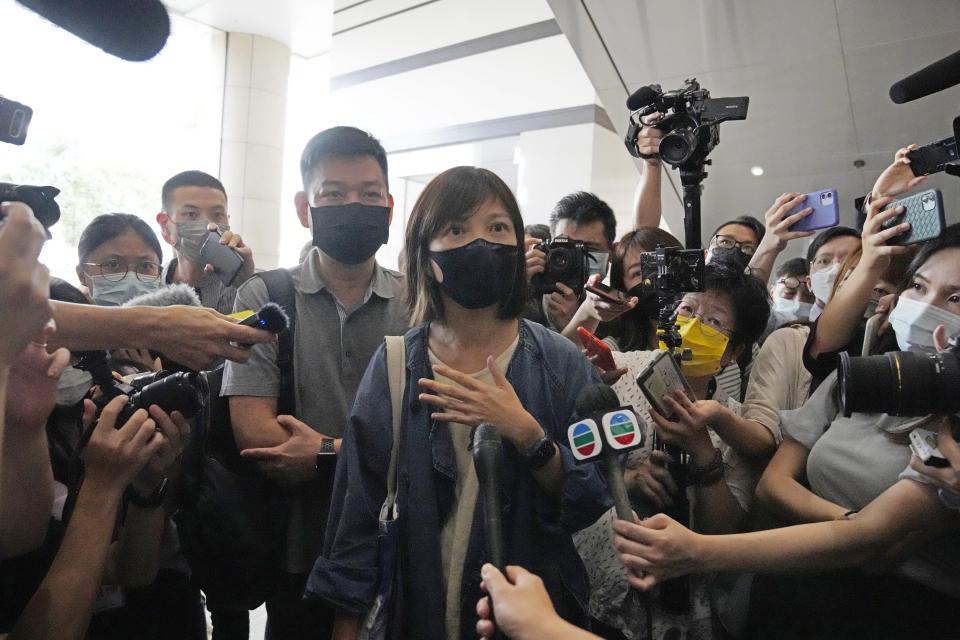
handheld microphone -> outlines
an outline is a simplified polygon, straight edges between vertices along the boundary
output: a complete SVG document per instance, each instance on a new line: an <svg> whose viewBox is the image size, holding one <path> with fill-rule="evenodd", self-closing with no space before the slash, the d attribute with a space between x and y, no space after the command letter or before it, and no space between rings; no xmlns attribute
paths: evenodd
<svg viewBox="0 0 960 640"><path fill-rule="evenodd" d="M643 445L643 433L640 429L637 418L631 409L620 406L619 399L611 387L605 384L592 384L582 389L576 400L575 409L581 420L568 428L568 440L575 459L579 462L603 458L607 482L613 498L618 519L633 521L633 512L623 478L623 473L618 454Z"/></svg>
<svg viewBox="0 0 960 640"><path fill-rule="evenodd" d="M280 305L273 302L266 302L258 312L247 311L231 314L231 317L238 318L242 317L239 324L265 330L274 334L278 334L285 330L289 327L289 317Z"/></svg>
<svg viewBox="0 0 960 640"><path fill-rule="evenodd" d="M505 567L501 497L501 476L503 465L502 439L494 424L484 423L477 427L474 434L472 448L475 469L478 477L483 508L484 524L484 534L488 561L503 572Z"/></svg>
<svg viewBox="0 0 960 640"><path fill-rule="evenodd" d="M939 60L895 83L890 87L889 94L892 101L897 104L901 104L921 98L957 85L960 81L960 50Z"/></svg>
<svg viewBox="0 0 960 640"><path fill-rule="evenodd" d="M640 88L628 97L626 104L628 109L632 112L640 109L654 103L661 94L659 88L654 85L648 85Z"/></svg>
<svg viewBox="0 0 960 640"><path fill-rule="evenodd" d="M146 306L152 307L185 306L202 307L202 304L194 288L186 284L178 283L167 286L163 286L155 291L134 297L121 305L123 307Z"/></svg>
<svg viewBox="0 0 960 640"><path fill-rule="evenodd" d="M166 8L159 0L71 0L17 0L23 5L65 30L110 54L128 61L145 61L154 57L165 45L170 33L170 21Z"/></svg>

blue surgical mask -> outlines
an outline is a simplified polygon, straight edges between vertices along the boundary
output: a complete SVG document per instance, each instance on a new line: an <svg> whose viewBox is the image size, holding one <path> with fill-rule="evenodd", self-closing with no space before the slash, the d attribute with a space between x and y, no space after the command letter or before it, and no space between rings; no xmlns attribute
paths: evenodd
<svg viewBox="0 0 960 640"><path fill-rule="evenodd" d="M91 296L98 305L109 306L119 306L131 299L140 295L153 292L159 289L161 285L160 279L149 282L140 281L135 272L130 271L119 281L109 281L103 275L90 276L91 282Z"/></svg>

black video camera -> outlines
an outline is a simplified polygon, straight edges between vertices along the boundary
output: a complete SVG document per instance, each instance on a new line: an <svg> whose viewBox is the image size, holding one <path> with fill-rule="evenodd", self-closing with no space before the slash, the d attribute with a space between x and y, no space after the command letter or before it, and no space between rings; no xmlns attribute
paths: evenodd
<svg viewBox="0 0 960 640"><path fill-rule="evenodd" d="M0 202L22 202L31 208L36 218L47 230L60 219L61 212L55 198L60 192L57 188L50 186L41 186L19 185L0 182ZM2 214L0 214L0 221L2 221Z"/></svg>
<svg viewBox="0 0 960 640"><path fill-rule="evenodd" d="M705 256L703 251L699 249L686 250L675 247L658 247L655 251L641 253L641 287L643 291L655 292L662 297L674 297L687 292L702 291L704 286Z"/></svg>
<svg viewBox="0 0 960 640"><path fill-rule="evenodd" d="M531 285L536 296L557 292L556 283L562 283L571 289L579 296L588 278L594 273L599 273L605 277L608 260L608 254L604 252L590 252L583 242L560 236L547 243L539 244L535 248L545 253L545 271L531 278Z"/></svg>
<svg viewBox="0 0 960 640"><path fill-rule="evenodd" d="M76 368L90 372L94 384L99 385L101 393L94 401L97 406L97 418L105 406L118 395L128 395L128 401L116 420L115 427L120 429L138 409L146 409L155 404L168 413L178 411L185 417L192 417L198 414L203 407L206 392L202 378L195 373L179 372L175 373L164 371L142 374L133 378L129 384L118 381L113 375L109 365L107 353L103 351L81 352Z"/></svg>
<svg viewBox="0 0 960 640"><path fill-rule="evenodd" d="M638 134L645 125L640 119L654 112L665 114L661 119L651 125L666 132L659 145L659 158L675 167L703 162L719 141L719 124L725 121L746 119L749 101L749 97L711 98L708 90L702 89L696 79L687 79L683 88L664 93L659 85L653 84L642 88L629 97L627 104L631 111L628 131L624 141L629 152L635 157L650 158L638 150L636 144Z"/></svg>
<svg viewBox="0 0 960 640"><path fill-rule="evenodd" d="M839 404L845 416L850 416L853 412L878 413L900 416L923 416L931 414L951 414L960 411L960 349L958 345L959 336L954 336L944 352L927 355L913 352L896 351L874 356L852 357L846 353L840 353L837 389Z"/></svg>

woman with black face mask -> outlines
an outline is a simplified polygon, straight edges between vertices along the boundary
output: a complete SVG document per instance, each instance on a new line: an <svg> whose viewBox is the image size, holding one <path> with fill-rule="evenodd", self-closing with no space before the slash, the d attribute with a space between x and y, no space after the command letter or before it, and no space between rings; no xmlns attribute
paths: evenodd
<svg viewBox="0 0 960 640"><path fill-rule="evenodd" d="M570 342L536 324L519 319L526 299L522 220L514 196L500 178L486 169L458 166L439 175L424 189L409 219L405 245L408 304L415 327L405 335L406 380L399 442L393 442L386 348L381 348L371 362L360 385L340 454L324 554L315 565L306 595L324 599L338 611L336 638L354 638L361 618L373 604L378 578L387 567L378 567L378 510L385 497L391 447L397 447L399 527L397 566L401 568L388 621L390 638L458 638L474 636L477 619L475 605L480 595L480 568L486 558L477 476L469 449L474 428L483 423L494 424L502 439L502 525L506 563L530 567L541 575L560 614L576 624L586 624L587 577L570 535L594 521L611 504L604 485L591 465L577 466L564 441L578 391L598 379L591 365Z"/></svg>

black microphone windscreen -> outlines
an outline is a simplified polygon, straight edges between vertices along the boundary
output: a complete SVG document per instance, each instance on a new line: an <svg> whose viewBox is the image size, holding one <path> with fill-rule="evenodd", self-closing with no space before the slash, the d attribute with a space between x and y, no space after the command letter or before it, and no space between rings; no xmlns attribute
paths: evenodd
<svg viewBox="0 0 960 640"><path fill-rule="evenodd" d="M628 97L626 104L630 111L635 111L654 102L660 93L650 86L643 86Z"/></svg>
<svg viewBox="0 0 960 640"><path fill-rule="evenodd" d="M489 423L482 423L477 428L474 434L474 445L475 447L483 443L493 443L499 446L502 444L502 438L495 426Z"/></svg>
<svg viewBox="0 0 960 640"><path fill-rule="evenodd" d="M201 307L202 304L194 288L185 284L179 283L162 287L156 291L140 295L125 302L122 306L127 307L138 306L161 307L180 305Z"/></svg>
<svg viewBox="0 0 960 640"><path fill-rule="evenodd" d="M22 4L58 26L108 53L128 61L144 61L153 58L164 46L170 34L170 20L166 9L160 0L17 0Z"/></svg>
<svg viewBox="0 0 960 640"><path fill-rule="evenodd" d="M582 418L593 413L619 408L621 404L615 391L608 385L600 383L596 383L587 386L582 389L577 397L575 405L576 415Z"/></svg>
<svg viewBox="0 0 960 640"><path fill-rule="evenodd" d="M289 317L280 305L272 302L267 302L256 314L260 321L258 327L275 334L278 334L289 327Z"/></svg>
<svg viewBox="0 0 960 640"><path fill-rule="evenodd" d="M935 62L892 85L889 92L890 98L894 103L901 104L930 95L960 83L960 50Z"/></svg>

